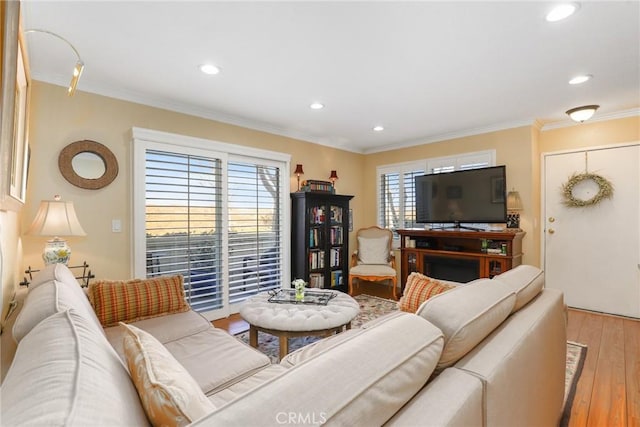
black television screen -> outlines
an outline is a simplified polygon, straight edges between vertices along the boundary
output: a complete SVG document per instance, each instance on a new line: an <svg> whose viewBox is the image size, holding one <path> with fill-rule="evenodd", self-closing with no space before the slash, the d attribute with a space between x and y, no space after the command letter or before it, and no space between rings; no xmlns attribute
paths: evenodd
<svg viewBox="0 0 640 427"><path fill-rule="evenodd" d="M415 177L416 217L416 223L452 223L456 224L465 223L506 223L506 166L495 166L447 173L431 174Z"/></svg>

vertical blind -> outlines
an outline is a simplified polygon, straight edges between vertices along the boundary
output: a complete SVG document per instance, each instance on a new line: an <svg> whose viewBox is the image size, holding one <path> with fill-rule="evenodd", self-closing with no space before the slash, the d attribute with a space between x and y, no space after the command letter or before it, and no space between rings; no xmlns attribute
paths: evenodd
<svg viewBox="0 0 640 427"><path fill-rule="evenodd" d="M183 276L186 298L195 311L207 311L222 307L223 302L222 274L221 263L222 258L221 195L221 161L217 159L147 149L145 156L145 220L147 277L179 274Z"/></svg>

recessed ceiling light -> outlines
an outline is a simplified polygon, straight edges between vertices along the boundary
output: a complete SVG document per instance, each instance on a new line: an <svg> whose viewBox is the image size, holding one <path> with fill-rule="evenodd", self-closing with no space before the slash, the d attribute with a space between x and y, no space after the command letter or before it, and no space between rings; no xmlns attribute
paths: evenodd
<svg viewBox="0 0 640 427"><path fill-rule="evenodd" d="M575 13L579 7L577 3L564 3L556 6L546 15L546 20L549 22L556 22L565 19Z"/></svg>
<svg viewBox="0 0 640 427"><path fill-rule="evenodd" d="M310 108L316 110L318 110L324 108L324 104L317 102L313 102L315 103L310 104Z"/></svg>
<svg viewBox="0 0 640 427"><path fill-rule="evenodd" d="M573 85L577 85L585 82L593 78L593 76L589 74L584 74L586 75L578 75L569 80L569 84Z"/></svg>
<svg viewBox="0 0 640 427"><path fill-rule="evenodd" d="M204 73L210 75L215 75L219 73L220 72L220 68L212 64L203 64L198 68Z"/></svg>
<svg viewBox="0 0 640 427"><path fill-rule="evenodd" d="M379 125L374 127L373 126L373 130L377 132L380 132L384 130L384 127Z"/></svg>

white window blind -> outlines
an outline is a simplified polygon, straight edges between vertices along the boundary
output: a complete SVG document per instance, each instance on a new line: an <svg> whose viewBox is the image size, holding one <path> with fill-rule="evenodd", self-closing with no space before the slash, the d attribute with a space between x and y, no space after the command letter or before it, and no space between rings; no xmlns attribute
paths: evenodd
<svg viewBox="0 0 640 427"><path fill-rule="evenodd" d="M290 256L289 222L285 220L289 209L289 155L265 150L138 128L133 128L133 274L138 278L180 273L184 278L186 297L192 308L212 320L237 312L239 302L261 291L278 288L290 282L290 274L285 265Z"/></svg>
<svg viewBox="0 0 640 427"><path fill-rule="evenodd" d="M379 183L378 181L379 219L378 223L381 227L392 229L396 238L395 229L412 228L415 226L415 210L414 177L425 174L424 162L419 162L378 169Z"/></svg>
<svg viewBox="0 0 640 427"><path fill-rule="evenodd" d="M282 287L282 276L280 268L282 258L281 199L280 195L279 168L260 164L229 161L227 175L228 183L229 223L229 297L230 303L238 302L258 292Z"/></svg>
<svg viewBox="0 0 640 427"><path fill-rule="evenodd" d="M145 223L147 270L147 277L179 274L183 276L186 298L193 309L197 311L208 311L222 307L223 290L221 283L221 161L215 159L147 149L145 157Z"/></svg>

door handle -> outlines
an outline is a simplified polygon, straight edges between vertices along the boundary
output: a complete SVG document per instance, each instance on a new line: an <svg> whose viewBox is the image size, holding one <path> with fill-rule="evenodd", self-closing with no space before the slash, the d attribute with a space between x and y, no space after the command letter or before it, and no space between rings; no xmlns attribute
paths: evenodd
<svg viewBox="0 0 640 427"><path fill-rule="evenodd" d="M554 234L555 232L555 230L553 229L549 229L548 232L550 234Z"/></svg>

